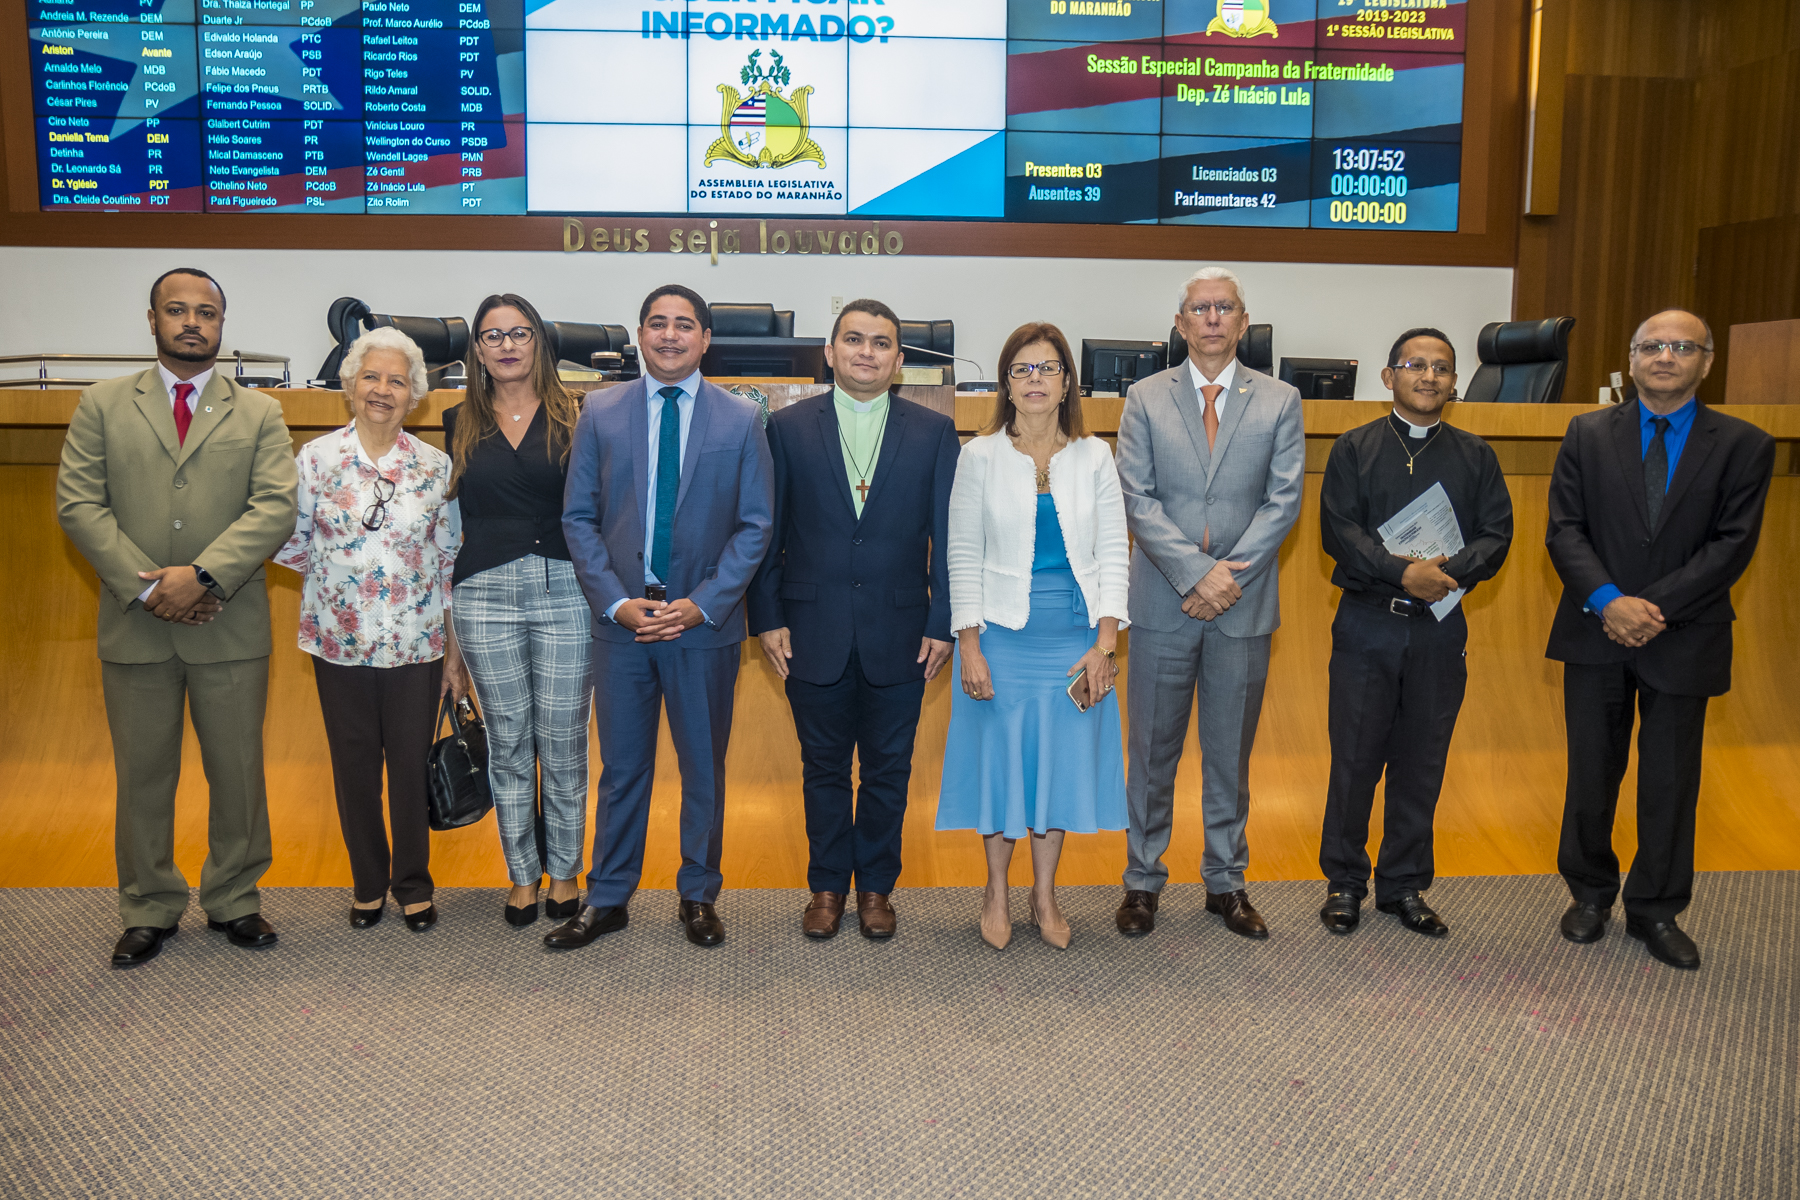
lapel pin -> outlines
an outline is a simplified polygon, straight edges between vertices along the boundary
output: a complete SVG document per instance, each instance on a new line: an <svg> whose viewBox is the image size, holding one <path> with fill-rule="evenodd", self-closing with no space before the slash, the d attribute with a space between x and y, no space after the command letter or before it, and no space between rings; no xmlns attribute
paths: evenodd
<svg viewBox="0 0 1800 1200"><path fill-rule="evenodd" d="M210 413L213 411L212 406L205 406L205 412Z"/></svg>

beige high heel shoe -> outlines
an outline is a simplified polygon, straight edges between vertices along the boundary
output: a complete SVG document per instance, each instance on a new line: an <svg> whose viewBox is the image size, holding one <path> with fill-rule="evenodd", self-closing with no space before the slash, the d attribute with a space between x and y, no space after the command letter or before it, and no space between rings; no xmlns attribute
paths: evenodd
<svg viewBox="0 0 1800 1200"><path fill-rule="evenodd" d="M1042 940L1047 944L1060 950L1065 950L1069 947L1072 937L1072 928L1065 923L1060 929L1053 929L1044 925L1040 920L1034 895L1029 898L1031 918L1033 923L1038 929Z"/></svg>
<svg viewBox="0 0 1800 1200"><path fill-rule="evenodd" d="M989 925L986 915L986 907L984 903L982 919L980 921L980 934L984 942L997 950L1003 950L1011 943L1013 929L1009 914L1004 924Z"/></svg>

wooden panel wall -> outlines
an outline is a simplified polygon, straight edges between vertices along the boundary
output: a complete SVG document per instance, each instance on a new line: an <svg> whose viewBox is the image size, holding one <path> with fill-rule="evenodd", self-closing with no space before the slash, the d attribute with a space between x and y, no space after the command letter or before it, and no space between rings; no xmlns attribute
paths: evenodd
<svg viewBox="0 0 1800 1200"><path fill-rule="evenodd" d="M1555 216L1522 218L1515 290L1515 317L1576 316L1566 400L1590 404L1610 371L1625 369L1625 347L1638 321L1658 307L1694 307L1713 324L1719 352L1702 398L1722 403L1730 356L1724 335L1730 324L1800 317L1800 38L1800 1L1748 0L1727 5L1685 0L1550 0L1570 8L1559 211Z"/></svg>

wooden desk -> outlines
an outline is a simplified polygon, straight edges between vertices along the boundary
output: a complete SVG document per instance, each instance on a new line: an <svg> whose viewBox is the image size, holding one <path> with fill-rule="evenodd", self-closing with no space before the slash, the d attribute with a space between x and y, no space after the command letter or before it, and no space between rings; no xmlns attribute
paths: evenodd
<svg viewBox="0 0 1800 1200"><path fill-rule="evenodd" d="M60 437L78 397L72 392L4 392L0 401L0 504L14 516L4 540L13 574L32 588L0 634L7 670L0 678L0 793L10 801L0 833L0 885L110 885L113 778L94 647L98 582L55 525L53 490ZM1461 405L1447 419L1492 441L1508 469L1518 535L1501 575L1468 597L1470 681L1438 816L1438 868L1443 875L1553 872L1564 781L1559 667L1542 656L1559 587L1543 546L1549 465L1568 422L1587 406ZM1701 869L1800 869L1800 697L1789 667L1800 644L1800 606L1790 602L1800 537L1800 479L1793 475L1800 406L1734 406L1730 409L1780 438L1781 449L1758 556L1734 593L1738 614L1735 690L1711 706L1697 847ZM1252 771L1252 878L1314 878L1327 763L1325 680L1336 599L1318 532L1318 476L1332 437L1382 413L1376 404L1307 401L1308 470L1301 518L1280 553L1282 612ZM293 572L269 569L276 629L266 747L276 853L268 884L348 884L349 874L335 816L329 764L307 657L295 647L299 587ZM730 758L725 871L728 886L806 886L798 745L780 684L751 641L745 645ZM947 675L929 686L916 753L901 886L976 885L985 877L978 838L932 831L950 697ZM434 836L434 874L443 885L505 885L492 819L466 830ZM645 887L671 887L677 859L678 771L665 735L659 758ZM1169 861L1176 882L1195 882L1201 842L1198 751L1191 739L1178 781L1178 811ZM193 879L204 854L204 780L190 733L178 810L178 859ZM1070 883L1116 883L1124 860L1122 834L1069 838L1061 878ZM298 443L344 423L340 393L297 391L282 395ZM461 394L439 391L423 401L411 424L425 437L441 436L441 411ZM958 427L969 433L986 422L992 397L953 399ZM1120 401L1088 400L1088 423L1099 432L1116 431ZM1629 799L1621 805L1619 849L1630 856L1634 830Z"/></svg>

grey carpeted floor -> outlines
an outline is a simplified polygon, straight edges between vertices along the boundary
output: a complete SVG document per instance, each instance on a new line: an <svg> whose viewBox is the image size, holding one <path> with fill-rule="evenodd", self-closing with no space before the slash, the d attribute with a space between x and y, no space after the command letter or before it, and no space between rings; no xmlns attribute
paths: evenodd
<svg viewBox="0 0 1800 1200"><path fill-rule="evenodd" d="M1130 942L1111 931L1114 888L1065 889L1077 940L1066 954L1046 948L1022 919L1012 948L997 954L978 942L974 889L899 892L900 936L875 945L846 930L829 944L798 936L799 893L727 892L727 945L704 952L681 940L670 893L641 893L629 929L577 952L553 956L538 944L548 922L517 932L500 921L501 891L441 891L439 928L416 936L395 915L370 932L346 928L344 890L268 890L264 903L283 940L266 953L232 948L193 908L158 961L128 972L105 966L117 914L108 890L0 890L0 1196L187 1197L1157 1197L1757 1198L1800 1196L1800 873L1706 874L1686 921L1707 960L1698 974L1661 967L1615 925L1600 945L1572 947L1554 929L1567 897L1555 878L1445 879L1430 895L1455 932L1442 943L1411 934L1369 908L1356 935L1335 940L1317 925L1318 884L1262 884L1252 889L1276 936L1258 945L1227 934L1192 885L1168 890L1156 934Z"/></svg>

